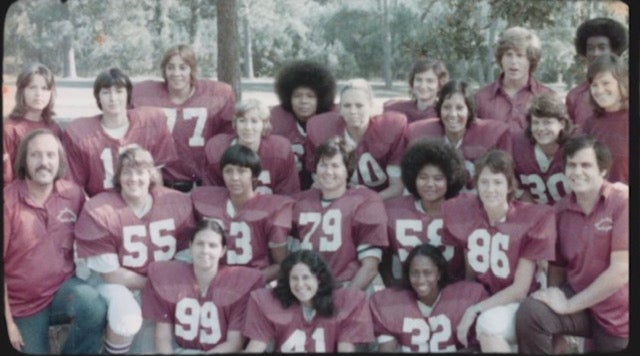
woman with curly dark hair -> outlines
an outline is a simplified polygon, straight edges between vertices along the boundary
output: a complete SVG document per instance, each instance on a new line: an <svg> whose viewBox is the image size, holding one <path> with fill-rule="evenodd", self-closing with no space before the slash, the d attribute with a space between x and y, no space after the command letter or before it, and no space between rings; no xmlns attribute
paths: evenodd
<svg viewBox="0 0 640 356"><path fill-rule="evenodd" d="M275 91L281 104L271 108L271 123L273 127L272 133L286 137L290 140L297 159L302 191L309 188L312 183L310 173L306 172L301 164L304 154L304 144L306 140L306 123L309 118L315 115L334 110L334 103L336 92L336 81L330 70L322 64L308 60L301 60L285 64L278 73L275 80Z"/></svg>
<svg viewBox="0 0 640 356"><path fill-rule="evenodd" d="M350 289L335 289L331 271L320 254L311 250L301 250L287 256L282 263L277 285L273 290L266 288L252 292L247 309L247 318L243 335L250 339L245 352L264 352L268 344L273 341L276 352L355 352L355 344L373 342L373 332L372 323L364 292Z"/></svg>
<svg viewBox="0 0 640 356"><path fill-rule="evenodd" d="M402 179L405 187L410 194L384 201L388 217L387 229L389 236L390 248L384 256L381 265L381 274L386 285L398 285L401 279L400 264L405 261L409 252L414 246L424 243L429 243L441 249L449 265L449 274L455 279L462 279L464 272L464 259L462 250L442 244L440 232L442 227L441 205L444 201L457 195L467 181L467 175L462 158L455 148L438 139L422 139L410 146L404 154L401 164Z"/></svg>
<svg viewBox="0 0 640 356"><path fill-rule="evenodd" d="M480 283L469 281L452 282L448 272L448 263L440 248L429 244L420 244L412 249L403 265L403 287L396 289L390 288L377 292L370 298L370 306L380 352L442 352L461 351L462 347L454 332L466 309L488 297L488 294ZM473 338L469 344L477 349L477 342Z"/></svg>

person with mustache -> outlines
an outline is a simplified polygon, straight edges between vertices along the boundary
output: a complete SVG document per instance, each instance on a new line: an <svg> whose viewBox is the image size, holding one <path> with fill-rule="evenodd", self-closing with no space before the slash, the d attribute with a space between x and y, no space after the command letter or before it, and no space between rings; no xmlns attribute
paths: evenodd
<svg viewBox="0 0 640 356"><path fill-rule="evenodd" d="M39 63L29 65L19 74L16 81L15 106L8 116L3 125L3 180L6 185L15 179L13 169L19 144L27 133L38 128L45 128L51 130L56 136L61 137L62 129L53 119L56 88L54 76L50 69Z"/></svg>
<svg viewBox="0 0 640 356"><path fill-rule="evenodd" d="M574 335L591 338L594 342L592 352L620 352L629 346L629 186L619 182L614 183L607 179L608 170L612 168L612 154L605 144L590 136L579 136L568 140L564 146L565 173L570 183L571 193L556 203L557 239L555 260L549 262L549 287L535 292L522 302L516 314L516 328L519 352L527 354L548 354L554 352L553 341L557 335Z"/></svg>
<svg viewBox="0 0 640 356"><path fill-rule="evenodd" d="M83 190L73 182L63 179L67 164L64 150L56 134L51 130L40 128L27 133L18 148L15 167L16 180L5 187L3 192L5 202L4 217L4 296L6 325L11 345L15 350L29 354L46 354L50 352L48 333L49 326L70 323L69 333L62 350L62 354L98 354L101 349L107 309L105 302L94 288L75 276L74 251L74 228L77 217L86 200Z"/></svg>

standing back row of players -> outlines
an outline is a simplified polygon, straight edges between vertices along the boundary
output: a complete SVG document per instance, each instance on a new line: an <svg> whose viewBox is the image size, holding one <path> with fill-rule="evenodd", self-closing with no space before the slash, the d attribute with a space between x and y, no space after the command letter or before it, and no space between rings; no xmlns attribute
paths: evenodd
<svg viewBox="0 0 640 356"><path fill-rule="evenodd" d="M127 77L113 72L96 81L94 92L99 107L103 108L97 93L111 83L127 89L127 102L131 101L135 106L146 105L162 107L175 143L180 160L169 161L163 172L167 186L186 191L206 180L208 168L195 162L204 162L204 145L214 134L229 132L234 102L233 94L229 86L223 83L197 79L197 65L195 54L188 46L180 45L168 50L160 63L164 82L146 81L132 86ZM518 27L505 30L500 36L496 49L496 58L504 71L495 83L481 90L476 96L478 117L519 123L511 127L524 127L524 114L532 95L550 91L535 83L532 74L540 59L540 41L532 31ZM306 122L311 116L332 110L336 83L331 73L322 66L311 62L296 62L281 70L276 79L276 90L282 104L272 109L274 133L289 138L294 151L299 159L303 157L303 144L306 140ZM5 148L4 164L6 181L11 179L10 168L17 144L26 131L40 125L56 126L46 122L51 115L55 89L52 75L46 68L38 67L19 75L16 106L6 127L4 140ZM427 107L424 112L433 112L442 117L433 107L435 94L446 82L449 73L440 61L417 62L408 80L417 101L386 105L385 110L402 111L412 122L416 117L414 110ZM626 49L626 29L619 23L611 19L599 18L584 22L577 31L576 50L591 62L600 54L620 53ZM592 120L587 130L612 147L616 163L611 175L613 180L626 181L628 174L628 149L625 141L614 138L619 134L628 133L628 111L623 109L612 111L606 109L604 120ZM358 145L358 150L366 152L359 161L358 180L377 190L384 189L383 196L397 195L399 188L397 177L389 177L393 188L383 189L387 185L386 158L378 157L382 162L371 159L386 151L383 146L368 154L366 140ZM143 136L126 133L129 121L121 113L119 118L103 120L102 125L109 134L98 134L88 141L106 140L103 136L129 143L135 140L146 148L155 148ZM114 158L118 155L110 145L100 145L92 155L102 164L91 177L103 176L102 189L108 189ZM624 103L628 95L623 82L627 81L626 72L611 65L601 65L589 76L589 84L598 76L611 83L605 72L609 72L619 87ZM580 93L580 101L571 92L566 100L572 119L581 125L585 118L576 119L574 112L584 106L584 97L594 96L589 91ZM309 174L300 171L302 190L310 186ZM86 190L93 195L101 183L94 178ZM80 133L98 121L94 119L79 129ZM84 162L78 174L86 172L91 164ZM157 112L139 115L131 111L132 116L156 116ZM360 100L357 104L367 109L367 100ZM170 151L168 157L155 157L161 163L170 158ZM611 123L615 124L615 130L605 130ZM507 112L518 120L507 119ZM489 91L496 95L480 95ZM350 135L358 135L352 127ZM487 105L493 99L497 105ZM394 172L393 161L389 171ZM364 92L364 99L371 94Z"/></svg>

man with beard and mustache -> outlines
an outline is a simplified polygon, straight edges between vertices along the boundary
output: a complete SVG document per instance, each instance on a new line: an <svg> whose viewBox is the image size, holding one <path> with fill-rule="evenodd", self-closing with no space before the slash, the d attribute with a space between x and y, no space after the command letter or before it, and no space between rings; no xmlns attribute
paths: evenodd
<svg viewBox="0 0 640 356"><path fill-rule="evenodd" d="M62 179L66 168L65 153L57 136L49 129L36 129L25 136L18 149L15 166L16 180L4 188L5 207L4 212L4 295L6 323L11 344L17 350L28 354L35 353L45 354L50 352L48 333L49 326L71 322L68 336L62 350L62 354L95 354L100 352L106 317L106 304L95 289L74 276L75 269L73 248L74 244L73 229L79 212L85 201L84 191L74 183Z"/></svg>

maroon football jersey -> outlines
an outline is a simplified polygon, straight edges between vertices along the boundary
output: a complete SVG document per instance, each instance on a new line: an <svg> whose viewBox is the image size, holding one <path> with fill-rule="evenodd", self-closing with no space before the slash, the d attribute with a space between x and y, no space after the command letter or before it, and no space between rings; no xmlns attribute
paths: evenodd
<svg viewBox="0 0 640 356"><path fill-rule="evenodd" d="M260 289L251 293L247 310L247 315L244 334L247 338L266 342L275 341L275 352L304 352L333 353L337 351L337 346L339 342L360 343L370 342L374 340L371 316L364 292L351 289L339 289L333 291L334 315L330 317L315 315L311 321L305 321L300 303L295 303L285 309L281 303L273 294L272 290L266 289Z"/></svg>
<svg viewBox="0 0 640 356"><path fill-rule="evenodd" d="M123 146L135 143L149 151L152 155L156 165L163 165L178 158L172 137L166 126L166 117L160 109L147 107L128 110L127 115L129 119L129 128L123 139L116 139L106 134L100 123L101 115L73 120L66 128L63 139L69 163L69 167L74 180L83 187L89 196L93 196L100 192L113 190L113 176L117 166L119 154Z"/></svg>
<svg viewBox="0 0 640 356"><path fill-rule="evenodd" d="M34 315L50 305L61 286L73 275L75 268L73 257L73 229L79 213L85 201L85 196L81 188L72 182L61 180L56 181L50 196L43 205L35 204L29 196L26 180L16 180L3 189L5 209L3 217L4 243L3 247L4 273L4 281L7 287L12 317L26 317Z"/></svg>
<svg viewBox="0 0 640 356"><path fill-rule="evenodd" d="M576 200L575 194L570 194L556 204L558 237L556 264L565 268L568 281L574 291L580 292L587 288L610 264L610 254L614 251L629 251L629 187L620 183L613 184L605 181L600 191L600 198L591 212L587 216L583 213ZM604 300L594 305L589 308L598 323L611 335L619 337L629 337L629 288L625 286Z"/></svg>
<svg viewBox="0 0 640 356"><path fill-rule="evenodd" d="M358 258L358 247L365 245L384 247L388 246L388 239L386 227L387 217L383 202L378 194L363 186L357 186L347 189L344 195L325 206L322 201L322 194L320 190L314 188L300 193L293 197L296 202L293 209L293 236L300 241L300 249L310 249L320 252L331 269L335 280L340 282L351 281L360 266Z"/></svg>
<svg viewBox="0 0 640 356"><path fill-rule="evenodd" d="M530 75L527 84L514 95L510 97L505 91L502 84L504 76L503 72L493 83L489 84L477 91L475 95L476 111L477 117L484 119L498 120L508 124L513 135L516 135L525 129L527 124L526 119L526 113L529 107L531 98L535 95L548 92L553 92L552 89L544 85Z"/></svg>
<svg viewBox="0 0 640 356"><path fill-rule="evenodd" d="M5 176L4 183L6 184L10 182L15 178L12 173L19 145L22 139L31 131L42 128L51 130L56 137L61 138L62 136L62 130L56 122L49 124L43 121L33 121L22 118L16 119L8 118L4 120L3 127L3 153L8 155L8 160L4 165L5 169L9 168L9 172L5 171ZM68 179L73 179L69 175Z"/></svg>
<svg viewBox="0 0 640 356"><path fill-rule="evenodd" d="M564 173L564 161L562 148L559 148L551 159L548 159L544 153L533 144L524 134L522 134L514 138L513 147L514 171L520 184L520 188L527 191L533 198L536 203L552 205L566 195L570 190L568 179Z"/></svg>
<svg viewBox="0 0 640 356"><path fill-rule="evenodd" d="M291 148L291 144L286 138L275 135L262 136L258 152L262 169L260 174L257 178L257 183L255 190L262 193L273 194L290 195L300 191L300 185L297 171L293 168L295 165L295 156ZM210 139L205 146L205 150L210 178L210 184L220 186L225 186L220 163L225 150L230 146L237 143L237 134L219 134Z"/></svg>
<svg viewBox="0 0 640 356"><path fill-rule="evenodd" d="M441 233L443 222L441 215L434 217L427 214L422 207L420 200L415 199L413 196L408 195L391 199L384 202L388 218L387 227L391 252L399 257L400 262L404 263L410 251L416 246L424 243L428 243L434 246L439 247L448 262L450 276L455 279L460 279L464 277L464 252L461 248L450 245L443 245L442 240Z"/></svg>
<svg viewBox="0 0 640 356"><path fill-rule="evenodd" d="M480 120L478 119L466 129L463 139L458 148L464 159L465 167L469 173L469 181L466 187L467 191L472 189L472 178L475 173L475 169L474 162L490 149L498 149L506 151L510 153L512 148L512 138L507 124L494 120ZM443 124L439 118L432 118L412 123L409 127L407 137L409 145L422 138L445 138L445 132Z"/></svg>
<svg viewBox="0 0 640 356"><path fill-rule="evenodd" d="M183 180L206 179L206 167L202 164L205 160L204 145L210 138L219 133L232 132L232 123L235 107L235 95L230 85L222 82L201 79L196 82L194 94L183 103L178 105L171 101L166 83L157 81L144 81L134 85L132 95L132 102L134 106L150 106L162 108L167 117L167 124L175 142L177 154L180 159L166 165L163 175L167 180Z"/></svg>
<svg viewBox="0 0 640 356"><path fill-rule="evenodd" d="M137 217L118 192L105 192L95 196L88 201L80 215L74 231L76 237L79 257L97 256L103 254L117 254L120 266L146 276L148 264L154 261L163 261L172 259L176 252L187 248L195 229L195 223L192 206L188 196L180 192L163 187L156 187L151 188L153 203L151 210L141 218Z"/></svg>
<svg viewBox="0 0 640 356"><path fill-rule="evenodd" d="M567 93L565 101L568 114L576 126L583 127L586 120L594 115L593 108L590 102L590 85L587 80L573 88Z"/></svg>
<svg viewBox="0 0 640 356"><path fill-rule="evenodd" d="M399 112L405 115L409 123L424 119L438 117L435 106L430 106L423 110L418 109L416 100L394 100L389 100L383 103L383 111L386 112L394 111Z"/></svg>
<svg viewBox="0 0 640 356"><path fill-rule="evenodd" d="M444 352L453 352L463 348L457 337L457 327L467 308L487 298L488 294L481 284L469 281L460 281L449 285L442 289L436 302L432 307L430 314L426 317L420 309L414 291L408 290L385 289L375 293L370 300L370 307L376 336L392 336L397 342L403 352L425 352L429 353ZM468 340L470 344L475 344L475 340L472 336Z"/></svg>
<svg viewBox="0 0 640 356"><path fill-rule="evenodd" d="M296 164L299 176L300 185L302 190L309 189L313 182L310 172L306 170L303 163L305 155L305 143L307 139L306 127L300 124L292 113L284 110L279 104L271 108L271 116L272 134L278 135L286 138L290 141L292 150L295 154Z"/></svg>
<svg viewBox="0 0 640 356"><path fill-rule="evenodd" d="M172 324L175 338L178 345L183 348L207 351L226 341L229 331L237 331L241 333L244 326L246 307L250 292L262 286L262 274L254 269L237 266L221 266L207 290L202 291L194 273L193 265L179 261L164 261L151 263L148 270L148 280L142 293L142 314L145 319Z"/></svg>
<svg viewBox="0 0 640 356"><path fill-rule="evenodd" d="M457 197L451 199L444 202L442 208L444 224L443 231L443 243L456 245L466 250L466 259L475 276L476 280L484 285L492 295L512 284L519 258L526 258L533 261L550 260L555 259L555 244L556 240L555 217L553 208L547 205L542 205L517 201L511 201L505 220L497 223L493 226L489 224L486 214L478 196L463 193Z"/></svg>
<svg viewBox="0 0 640 356"><path fill-rule="evenodd" d="M610 149L613 161L608 173L608 180L611 182L621 182L627 184L629 183L629 115L628 108L614 112L606 113L600 117L591 117L585 123L584 128L584 132L593 136L601 142L607 145Z"/></svg>
<svg viewBox="0 0 640 356"><path fill-rule="evenodd" d="M378 192L387 188L389 183L387 167L392 165L399 167L406 144L407 119L404 115L396 112L389 112L371 118L368 129L354 150L357 164L351 182L364 185ZM306 169L315 173L314 152L316 148L334 136L344 137L346 133L346 124L338 112L328 112L311 118L307 124L308 138L305 156Z"/></svg>
<svg viewBox="0 0 640 356"><path fill-rule="evenodd" d="M228 190L223 187L206 186L195 188L191 195L194 208L197 218L213 219L220 223L226 234L227 251L223 262L229 265L242 265L262 269L272 264L270 257L270 247L286 244L291 228L291 221L293 201L290 197L268 194L257 194L245 204L239 211L235 211L229 197Z"/></svg>

